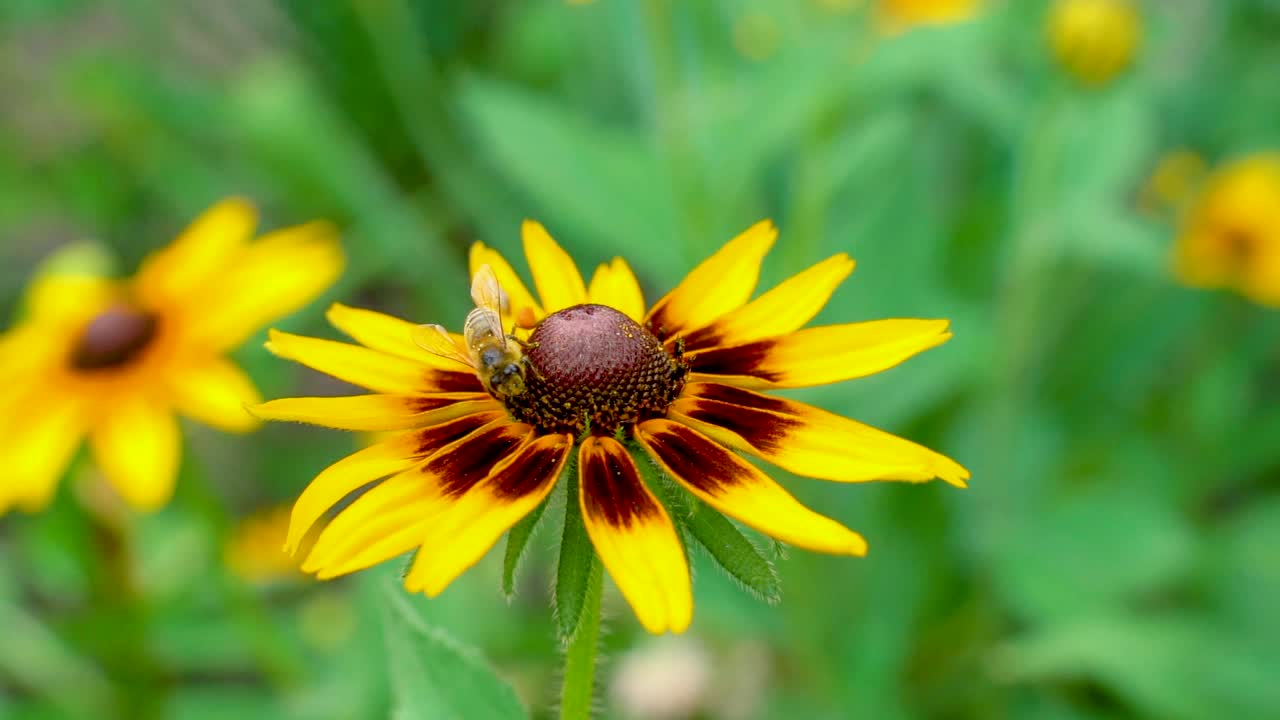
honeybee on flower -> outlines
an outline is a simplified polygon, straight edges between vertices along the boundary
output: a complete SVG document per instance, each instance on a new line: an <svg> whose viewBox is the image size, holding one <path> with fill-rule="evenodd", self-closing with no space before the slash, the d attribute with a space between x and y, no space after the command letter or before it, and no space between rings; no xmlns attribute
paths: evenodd
<svg viewBox="0 0 1280 720"><path fill-rule="evenodd" d="M493 270L489 265L483 265L474 276L470 295L477 306L469 312L464 322L464 346L467 352L461 352L455 339L439 324L421 325L414 329L414 340L424 349L442 357L452 359L472 368L488 391L499 399L520 395L526 388L524 380L528 361L521 349L523 343L513 335L507 335L503 312L503 294Z"/></svg>

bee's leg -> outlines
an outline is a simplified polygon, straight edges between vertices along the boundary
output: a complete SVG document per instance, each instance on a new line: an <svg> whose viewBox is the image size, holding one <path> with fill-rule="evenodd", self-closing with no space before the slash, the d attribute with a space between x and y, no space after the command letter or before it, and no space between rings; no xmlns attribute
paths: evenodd
<svg viewBox="0 0 1280 720"><path fill-rule="evenodd" d="M671 371L671 378L677 381L681 380L688 375L690 365L684 360L685 344L684 338L677 338L673 353L673 358L674 362Z"/></svg>
<svg viewBox="0 0 1280 720"><path fill-rule="evenodd" d="M517 344L524 350L528 351L536 348L541 344L537 342L531 342L522 339L513 334L510 334L506 337Z"/></svg>
<svg viewBox="0 0 1280 720"><path fill-rule="evenodd" d="M541 380L545 380L544 376L540 373L536 367L527 356L523 356L520 360L521 365L528 371L531 371L536 379Z"/></svg>

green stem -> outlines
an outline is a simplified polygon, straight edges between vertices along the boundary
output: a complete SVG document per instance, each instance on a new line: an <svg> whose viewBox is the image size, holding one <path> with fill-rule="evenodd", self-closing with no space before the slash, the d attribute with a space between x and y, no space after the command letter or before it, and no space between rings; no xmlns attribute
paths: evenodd
<svg viewBox="0 0 1280 720"><path fill-rule="evenodd" d="M560 715L562 720L585 720L590 718L593 701L593 693L601 616L602 572L601 565L598 561L592 563L584 605L576 631L570 640L566 651Z"/></svg>

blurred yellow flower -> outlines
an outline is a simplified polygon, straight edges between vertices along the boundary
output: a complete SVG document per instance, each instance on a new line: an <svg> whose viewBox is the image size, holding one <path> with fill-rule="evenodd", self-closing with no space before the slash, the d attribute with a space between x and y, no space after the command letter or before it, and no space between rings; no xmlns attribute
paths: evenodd
<svg viewBox="0 0 1280 720"><path fill-rule="evenodd" d="M919 25L946 24L961 22L971 19L983 4L982 0L878 0L877 10L881 25L887 32L902 32Z"/></svg>
<svg viewBox="0 0 1280 720"><path fill-rule="evenodd" d="M1135 6L1127 0L1057 0L1050 13L1047 26L1050 43L1057 60L1073 77L1084 84L1096 86L1104 84L1128 67L1140 42L1141 36L1141 19Z"/></svg>
<svg viewBox="0 0 1280 720"><path fill-rule="evenodd" d="M292 555L283 549L290 519L291 507L284 505L265 509L243 519L232 531L223 550L224 563L233 574L243 580L254 583L267 583L283 580L294 580L306 577L300 570L299 564Z"/></svg>
<svg viewBox="0 0 1280 720"><path fill-rule="evenodd" d="M252 381L223 354L243 343L257 328L302 306L330 285L340 273L344 261L334 228L320 222L279 230L250 243L256 222L255 208L243 200L229 198L202 214L174 243L146 258L136 276L127 280L52 272L36 277L28 292L26 317L0 336L0 454L7 466L0 488L0 514L15 506L32 511L47 505L64 470L86 435L97 465L128 504L147 511L163 505L171 495L182 449L176 412L226 431L251 431L257 424L242 406L260 401Z"/></svg>
<svg viewBox="0 0 1280 720"><path fill-rule="evenodd" d="M1280 307L1280 151L1252 155L1225 167L1213 175L1185 218L1174 251L1174 269L1179 279L1186 284L1197 287L1231 287L1259 304Z"/></svg>

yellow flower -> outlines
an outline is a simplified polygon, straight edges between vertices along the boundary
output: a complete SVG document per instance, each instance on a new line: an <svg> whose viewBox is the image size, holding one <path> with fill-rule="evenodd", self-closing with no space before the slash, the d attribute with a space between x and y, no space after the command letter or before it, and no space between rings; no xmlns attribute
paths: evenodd
<svg viewBox="0 0 1280 720"><path fill-rule="evenodd" d="M961 22L971 19L982 5L982 0L878 0L877 9L881 25L890 32L900 32L922 25L949 24Z"/></svg>
<svg viewBox="0 0 1280 720"><path fill-rule="evenodd" d="M148 257L132 280L53 274L35 279L27 297L28 316L0 337L0 454L7 466L0 487L0 514L15 505L32 511L47 504L65 467L86 436L99 469L127 502L144 511L162 506L171 495L180 456L181 438L174 411L226 431L253 430L257 422L243 407L261 400L249 377L223 356L261 326L298 308L331 284L344 264L333 228L320 223L278 230L251 244L257 214L247 202L233 199L219 203L196 220L172 245Z"/></svg>
<svg viewBox="0 0 1280 720"><path fill-rule="evenodd" d="M840 482L943 479L961 488L970 474L957 463L924 447L812 406L759 392L826 384L879 372L950 338L946 320L894 319L804 329L855 265L845 254L833 255L751 301L762 260L778 234L770 222L760 222L727 244L647 310L636 277L620 257L599 266L589 283L541 225L526 220L522 238L538 300L499 253L479 243L472 248L473 296L485 302L483 277L495 277L505 308L521 329L506 350L525 348L518 383L510 383L499 353L472 360L456 335L436 337L453 360L425 350L416 325L375 312L335 304L328 319L360 345L273 332L268 346L274 353L372 391L355 397L277 399L254 408L259 417L361 431L399 429L402 434L336 462L313 480L295 504L287 545L291 550L325 513L371 481L382 481L342 509L321 533L302 567L324 579L352 572L420 548L404 580L407 590L435 596L484 555L510 527L543 502L566 467L573 468L584 524L602 562L647 631L684 631L692 617L692 596L684 552L669 513L644 482L632 453L643 454L699 500L753 528L797 547L838 554L864 555L863 537L804 506L739 452L801 475ZM466 325L485 324L473 312Z"/></svg>
<svg viewBox="0 0 1280 720"><path fill-rule="evenodd" d="M1231 287L1259 304L1280 307L1280 153L1272 152L1249 156L1218 171L1209 181L1184 220L1174 251L1174 270L1181 281L1195 287Z"/></svg>
<svg viewBox="0 0 1280 720"><path fill-rule="evenodd" d="M1049 41L1059 62L1070 74L1083 83L1094 86L1105 84L1128 66L1140 41L1141 27L1139 14L1133 4L1127 0L1058 0L1050 12L1048 23Z"/></svg>

